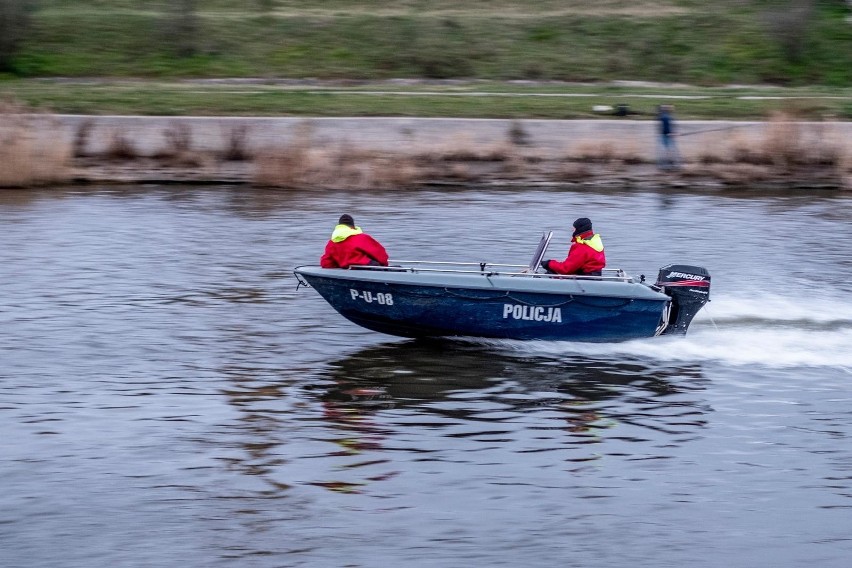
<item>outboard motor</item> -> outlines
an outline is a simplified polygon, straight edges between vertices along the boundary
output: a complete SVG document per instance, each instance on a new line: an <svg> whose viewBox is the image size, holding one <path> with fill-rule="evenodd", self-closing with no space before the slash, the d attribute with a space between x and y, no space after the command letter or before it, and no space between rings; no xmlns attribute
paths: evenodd
<svg viewBox="0 0 852 568"><path fill-rule="evenodd" d="M666 294L672 298L668 316L668 325L659 333L664 334L685 335L693 318L709 299L711 278L708 271L704 268L695 266L671 264L660 269L656 284Z"/></svg>

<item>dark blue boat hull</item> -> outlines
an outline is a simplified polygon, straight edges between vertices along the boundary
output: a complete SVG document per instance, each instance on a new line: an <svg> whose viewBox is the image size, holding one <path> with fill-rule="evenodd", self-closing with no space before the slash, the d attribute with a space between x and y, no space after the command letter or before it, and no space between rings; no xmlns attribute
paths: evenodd
<svg viewBox="0 0 852 568"><path fill-rule="evenodd" d="M595 342L614 342L654 336L669 299L663 295L646 298L609 296L586 294L562 294L475 287L461 288L455 287L341 278L296 271L339 313L354 323L371 330L392 335L412 338L465 336L489 338L557 340Z"/></svg>

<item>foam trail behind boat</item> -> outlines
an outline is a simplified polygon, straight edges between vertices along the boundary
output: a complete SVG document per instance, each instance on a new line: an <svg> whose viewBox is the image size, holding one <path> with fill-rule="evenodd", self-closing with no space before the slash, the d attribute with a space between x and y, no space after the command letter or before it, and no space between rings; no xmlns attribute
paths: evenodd
<svg viewBox="0 0 852 568"><path fill-rule="evenodd" d="M798 298L775 295L741 295L733 297L718 293L716 298L696 317L687 336L636 340L618 344L601 344L589 345L567 342L502 342L492 344L502 351L557 358L568 356L604 357L613 360L639 360L663 363L717 363L729 365L757 365L769 368L814 367L830 367L844 369L852 373L852 307L842 298L809 298L807 303Z"/></svg>

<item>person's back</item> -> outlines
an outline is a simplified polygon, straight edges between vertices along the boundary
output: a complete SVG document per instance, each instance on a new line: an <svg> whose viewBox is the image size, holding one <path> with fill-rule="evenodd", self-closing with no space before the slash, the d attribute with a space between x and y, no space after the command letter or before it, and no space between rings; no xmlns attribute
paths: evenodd
<svg viewBox="0 0 852 568"><path fill-rule="evenodd" d="M657 162L659 168L665 170L679 168L680 162L680 156L674 140L678 135L675 128L674 119L672 115L673 106L669 105L661 105L659 108L658 118L659 128L659 146Z"/></svg>
<svg viewBox="0 0 852 568"><path fill-rule="evenodd" d="M660 105L658 113L658 118L660 131L660 135L667 138L674 133L674 127L670 107L666 105Z"/></svg>
<svg viewBox="0 0 852 568"><path fill-rule="evenodd" d="M587 218L578 218L573 225L574 231L572 237L572 241L567 257L564 261L548 260L542 261L541 266L549 272L564 275L577 275L600 276L606 264L603 242L599 234L594 233L591 221Z"/></svg>
<svg viewBox="0 0 852 568"><path fill-rule="evenodd" d="M343 214L334 229L330 239L320 260L321 268L347 268L353 265L365 265L388 266L388 256L384 247L371 236L363 232L360 227L355 226L353 218L347 214Z"/></svg>

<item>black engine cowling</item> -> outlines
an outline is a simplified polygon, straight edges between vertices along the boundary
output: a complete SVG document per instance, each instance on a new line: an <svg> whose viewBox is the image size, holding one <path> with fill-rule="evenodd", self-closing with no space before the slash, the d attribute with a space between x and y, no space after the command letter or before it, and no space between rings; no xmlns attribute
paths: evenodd
<svg viewBox="0 0 852 568"><path fill-rule="evenodd" d="M709 272L704 268L695 266L671 264L660 269L656 284L666 294L672 298L667 325L660 334L685 335L692 320L697 313L710 299L710 288L711 278Z"/></svg>

